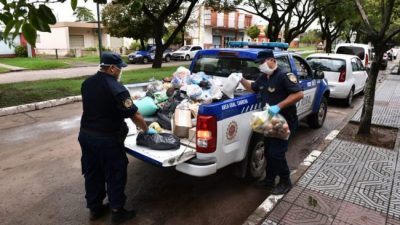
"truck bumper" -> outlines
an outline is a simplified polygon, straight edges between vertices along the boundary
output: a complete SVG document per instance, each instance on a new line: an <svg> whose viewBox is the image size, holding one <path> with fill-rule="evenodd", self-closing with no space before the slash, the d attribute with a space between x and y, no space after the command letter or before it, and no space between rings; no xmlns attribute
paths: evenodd
<svg viewBox="0 0 400 225"><path fill-rule="evenodd" d="M215 161L211 160L200 160L195 158L193 159L188 161L177 165L175 167L177 171L193 176L200 177L202 177L210 175L216 173L217 169L217 165Z"/></svg>

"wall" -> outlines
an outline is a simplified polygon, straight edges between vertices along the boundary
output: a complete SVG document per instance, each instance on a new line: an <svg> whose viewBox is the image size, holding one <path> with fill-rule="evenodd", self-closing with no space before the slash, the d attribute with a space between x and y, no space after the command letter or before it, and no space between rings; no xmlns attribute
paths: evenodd
<svg viewBox="0 0 400 225"><path fill-rule="evenodd" d="M15 48L12 46L8 47L10 46L3 41L0 41L0 56L13 56L15 53ZM20 39L19 34L14 40L13 42L15 46L21 45L20 44Z"/></svg>
<svg viewBox="0 0 400 225"><path fill-rule="evenodd" d="M95 29L89 28L80 28L70 27L69 30L69 35L83 35L84 37L84 48L92 47L96 47L98 44L97 38L97 34L95 31Z"/></svg>
<svg viewBox="0 0 400 225"><path fill-rule="evenodd" d="M51 28L51 33L43 32L38 32L39 37L38 40L39 42L36 43L36 48L41 49L54 49L56 48L61 49L65 49L69 48L69 32L67 27L61 27L57 28Z"/></svg>

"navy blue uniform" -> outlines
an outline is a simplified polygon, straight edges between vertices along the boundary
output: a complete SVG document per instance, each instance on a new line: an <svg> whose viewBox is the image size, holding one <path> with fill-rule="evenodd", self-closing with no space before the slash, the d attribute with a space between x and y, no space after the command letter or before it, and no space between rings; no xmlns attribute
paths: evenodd
<svg viewBox="0 0 400 225"><path fill-rule="evenodd" d="M132 117L137 111L137 107L133 104L128 90L122 85L112 76L102 72L99 72L84 81L81 88L83 111L81 122L81 128L78 139L80 143L82 151L82 172L85 178L85 183L87 207L92 210L96 210L101 206L107 193L111 209L118 209L124 206L126 198L124 191L127 179L127 168L128 160L125 151L124 143L128 130L124 118Z"/></svg>
<svg viewBox="0 0 400 225"><path fill-rule="evenodd" d="M278 67L269 78L264 74L259 77L256 81L252 83L252 90L261 95L262 106L263 108L267 102L270 105L276 105L288 97L290 94L302 91L302 89L298 83L296 77L291 73L287 73L278 66ZM273 180L278 174L281 179L289 181L290 179L290 173L286 159L285 154L288 148L289 141L276 138L265 138L264 141L265 149L265 153L267 160L266 175L266 179ZM294 105L281 109L280 114L287 120L292 136L297 128L298 120L296 106Z"/></svg>

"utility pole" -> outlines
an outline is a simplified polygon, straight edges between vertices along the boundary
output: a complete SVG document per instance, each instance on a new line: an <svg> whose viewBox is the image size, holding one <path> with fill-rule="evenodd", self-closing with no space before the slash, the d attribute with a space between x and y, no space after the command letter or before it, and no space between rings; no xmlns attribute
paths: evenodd
<svg viewBox="0 0 400 225"><path fill-rule="evenodd" d="M102 50L102 38L101 31L100 14L99 4L97 1L97 17L98 33L99 49L99 60L101 60Z"/></svg>

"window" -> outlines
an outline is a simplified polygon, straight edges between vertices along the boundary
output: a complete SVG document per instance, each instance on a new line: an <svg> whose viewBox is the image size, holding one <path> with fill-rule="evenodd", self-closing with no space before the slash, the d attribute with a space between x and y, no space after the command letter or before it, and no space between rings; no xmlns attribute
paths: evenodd
<svg viewBox="0 0 400 225"><path fill-rule="evenodd" d="M364 54L365 56L364 48L360 47L348 46L342 46L338 48L336 52L338 54L356 55L357 56L362 60L364 60Z"/></svg>
<svg viewBox="0 0 400 225"><path fill-rule="evenodd" d="M253 61L249 59L238 58L228 57L227 58L219 56L203 56L197 60L193 70L194 73L201 72L201 71L209 75L215 76L228 77L232 73L237 72L241 72L246 79L253 80L257 79L260 74L260 72L258 68L258 64Z"/></svg>
<svg viewBox="0 0 400 225"><path fill-rule="evenodd" d="M40 44L40 35L38 34L36 39L36 43L39 44Z"/></svg>
<svg viewBox="0 0 400 225"><path fill-rule="evenodd" d="M292 72L289 60L287 56L280 56L276 58L278 65L282 67L286 72Z"/></svg>
<svg viewBox="0 0 400 225"><path fill-rule="evenodd" d="M312 71L311 69L305 61L301 58L294 56L293 57L297 71L297 76L298 74L299 79L313 79Z"/></svg>
<svg viewBox="0 0 400 225"><path fill-rule="evenodd" d="M320 57L317 57L313 58L309 58L307 59L309 64L313 70L317 70L329 72L339 72L346 68L345 67L346 63L345 60L340 59L324 58Z"/></svg>
<svg viewBox="0 0 400 225"><path fill-rule="evenodd" d="M359 71L364 71L365 69L363 64L360 59L356 59L357 64L359 69Z"/></svg>
<svg viewBox="0 0 400 225"><path fill-rule="evenodd" d="M352 58L351 60L352 70L354 72L359 71L359 66L357 64L356 58Z"/></svg>

